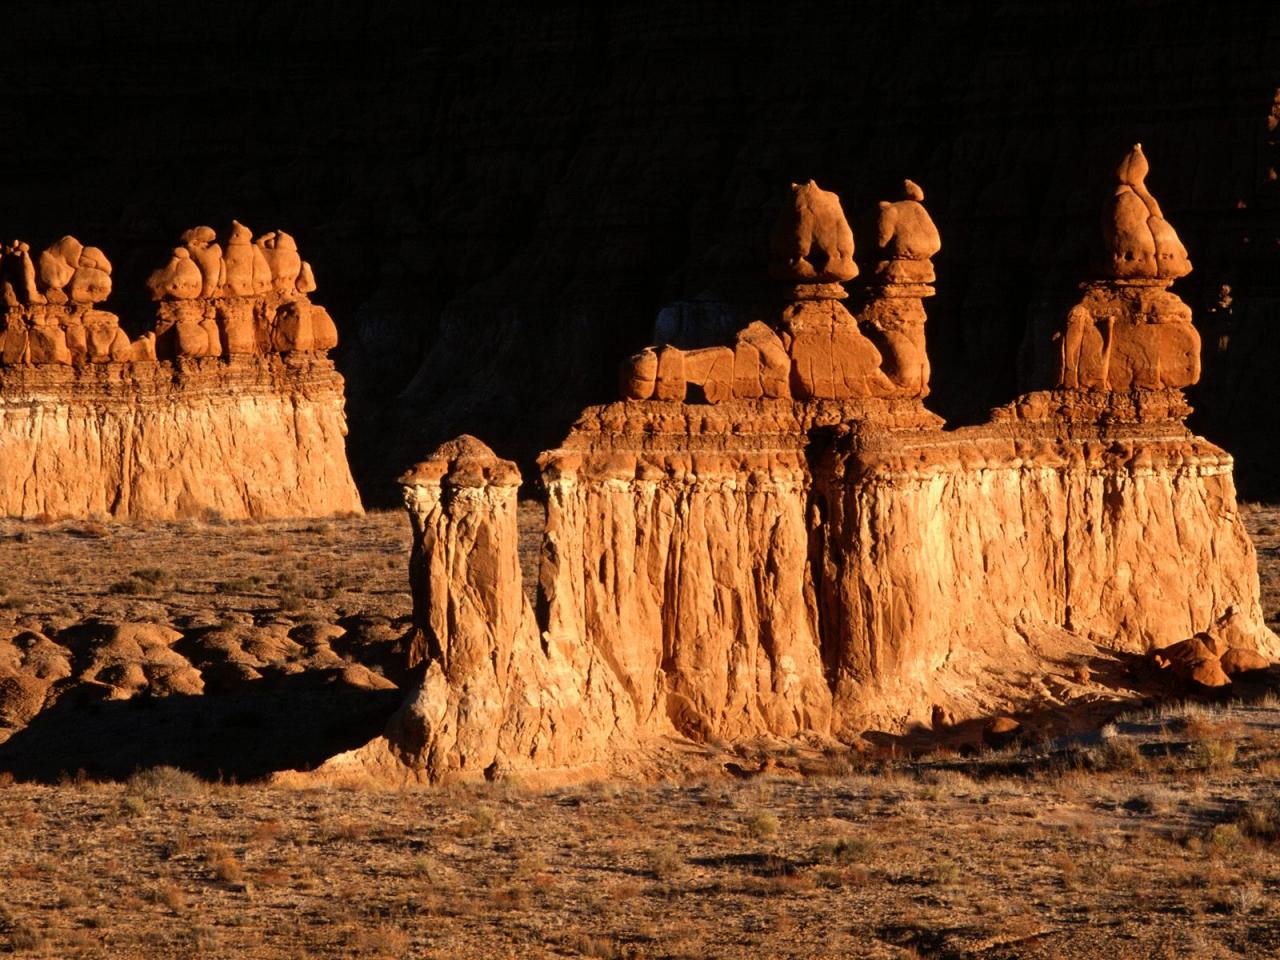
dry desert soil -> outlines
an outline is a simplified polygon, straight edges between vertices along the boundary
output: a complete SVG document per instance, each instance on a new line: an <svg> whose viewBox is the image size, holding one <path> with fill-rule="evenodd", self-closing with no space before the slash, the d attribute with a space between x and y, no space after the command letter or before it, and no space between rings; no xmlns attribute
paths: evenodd
<svg viewBox="0 0 1280 960"><path fill-rule="evenodd" d="M1033 738L1001 750L838 753L765 743L737 747L738 765L725 765L711 746L697 773L654 783L605 782L541 791L510 783L402 790L286 789L247 781L263 767L236 759L282 748L346 714L325 707L333 686L302 693L259 679L279 709L258 706L246 724L245 689L188 698L187 710L219 715L220 776L177 769L186 754L150 729L187 721L158 701L130 715L133 728L116 728L109 714L77 713L84 728L55 723L0 782L0 951L43 957L598 957L1208 958L1276 956L1280 949L1280 698L1261 683L1243 699L1115 706L1110 723L1069 738ZM342 626L332 657L386 676L410 606L404 579L409 531L401 513L375 513L363 518L304 523L120 525L0 521L0 627L54 632L89 619L157 621L194 634L211 625ZM1280 510L1250 505L1245 518L1258 546L1265 608L1272 624L1280 607ZM123 735L137 741L108 777L91 762ZM377 721L399 696L388 688L362 704L350 716ZM239 713L213 710L220 697L241 697ZM536 529L538 507L525 506L525 526ZM526 541L527 576L537 547L532 535ZM767 755L775 765L752 776Z"/></svg>

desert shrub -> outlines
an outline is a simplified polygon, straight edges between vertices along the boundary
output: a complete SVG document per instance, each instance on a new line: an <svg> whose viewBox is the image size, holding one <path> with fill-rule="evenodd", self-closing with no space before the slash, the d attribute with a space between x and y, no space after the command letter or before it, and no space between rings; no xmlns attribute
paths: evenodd
<svg viewBox="0 0 1280 960"><path fill-rule="evenodd" d="M1249 804L1235 822L1246 835L1265 842L1274 842L1280 838L1280 803L1274 800L1266 799Z"/></svg>
<svg viewBox="0 0 1280 960"><path fill-rule="evenodd" d="M197 796L206 792L207 784L192 773L169 766L158 766L134 772L126 783L126 789L129 794L145 797L160 797L173 796L182 797Z"/></svg>
<svg viewBox="0 0 1280 960"><path fill-rule="evenodd" d="M925 881L940 885L954 885L960 880L962 873L961 867L955 861L943 858L937 861L928 868L925 875Z"/></svg>
<svg viewBox="0 0 1280 960"><path fill-rule="evenodd" d="M107 592L118 595L155 595L166 593L172 589L172 578L166 570L154 567L149 567L131 571L126 579L112 583Z"/></svg>
<svg viewBox="0 0 1280 960"><path fill-rule="evenodd" d="M409 955L410 937L403 929L389 924L383 924L375 927L357 929L353 937L352 945L357 955L384 958L401 958Z"/></svg>
<svg viewBox="0 0 1280 960"><path fill-rule="evenodd" d="M470 838L491 832L496 824L496 817L492 810L482 807L476 807L458 824L455 831L457 836L461 838Z"/></svg>
<svg viewBox="0 0 1280 960"><path fill-rule="evenodd" d="M216 878L224 883L233 884L240 884L244 878L244 868L240 861L229 848L221 844L214 844L208 851L206 859Z"/></svg>
<svg viewBox="0 0 1280 960"><path fill-rule="evenodd" d="M33 924L26 920L21 920L13 924L10 935L11 946L14 952L34 952L42 950L46 944L46 939L42 932Z"/></svg>
<svg viewBox="0 0 1280 960"><path fill-rule="evenodd" d="M1116 737L1107 740L1100 746L1090 750L1085 754L1086 763L1090 768L1104 772L1112 772L1141 770L1145 765L1145 760L1137 743L1129 739Z"/></svg>
<svg viewBox="0 0 1280 960"><path fill-rule="evenodd" d="M1217 824L1210 830L1207 838L1210 845L1215 851L1222 852L1228 851L1239 847L1246 837L1240 827L1233 823Z"/></svg>
<svg viewBox="0 0 1280 960"><path fill-rule="evenodd" d="M176 914L184 913L187 906L187 899L183 890L170 880L162 880L153 891L153 900L165 906Z"/></svg>
<svg viewBox="0 0 1280 960"><path fill-rule="evenodd" d="M764 839L775 836L778 832L780 824L776 815L768 811L762 811L747 818L744 822L744 826L751 837L758 839Z"/></svg>
<svg viewBox="0 0 1280 960"><path fill-rule="evenodd" d="M657 879L666 879L673 875L682 864L683 860L675 846L669 843L659 845L646 851L645 856L650 873Z"/></svg>
<svg viewBox="0 0 1280 960"><path fill-rule="evenodd" d="M289 613L295 613L301 611L305 605L305 598L298 592L291 589L286 589L279 592L277 598L277 607L280 612Z"/></svg>
<svg viewBox="0 0 1280 960"><path fill-rule="evenodd" d="M817 854L820 859L839 864L865 863L874 855L875 845L873 841L859 837L843 837L822 842L817 849Z"/></svg>
<svg viewBox="0 0 1280 960"><path fill-rule="evenodd" d="M559 943L562 948L580 956L605 960L620 960L625 956L615 941L577 931L562 935L559 939Z"/></svg>

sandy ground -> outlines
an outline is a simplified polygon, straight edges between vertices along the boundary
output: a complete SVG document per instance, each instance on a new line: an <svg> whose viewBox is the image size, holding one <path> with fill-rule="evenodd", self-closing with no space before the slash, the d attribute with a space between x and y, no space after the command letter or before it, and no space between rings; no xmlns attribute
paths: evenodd
<svg viewBox="0 0 1280 960"><path fill-rule="evenodd" d="M1268 957L1280 954L1280 700L1268 694L1249 704L1187 706L1127 715L1091 737L966 758L938 753L913 760L864 759L806 778L786 769L743 779L727 775L679 783L595 784L540 793L515 784L404 791L293 790L211 783L168 769L143 770L125 782L0 784L0 950L45 957L1083 957ZM402 515L390 512L355 521L242 525L0 524L0 624L54 627L90 617L152 619L184 629L204 623L379 619L391 627L405 624L407 529ZM1246 521L1258 545L1267 620L1280 611L1280 509L1245 507Z"/></svg>

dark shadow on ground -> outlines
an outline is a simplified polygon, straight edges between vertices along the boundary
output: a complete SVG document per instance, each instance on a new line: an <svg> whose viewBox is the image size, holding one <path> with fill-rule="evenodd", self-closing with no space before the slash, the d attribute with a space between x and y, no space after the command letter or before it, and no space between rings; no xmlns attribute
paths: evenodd
<svg viewBox="0 0 1280 960"><path fill-rule="evenodd" d="M1097 736L1098 729L1116 717L1172 702L1189 701L1221 705L1234 701L1251 702L1280 689L1280 666L1238 675L1229 686L1213 688L1175 682L1168 672L1156 669L1146 657L1132 654L1112 653L1090 659L1091 683L1099 695L1054 705L1041 705L1024 711L1004 713L1021 725L1016 734L994 743L984 729L991 718L978 718L944 726L936 730L919 724L903 733L868 731L861 735L879 754L902 758L919 757L943 750L970 756L991 748L1049 742L1064 738Z"/></svg>
<svg viewBox="0 0 1280 960"><path fill-rule="evenodd" d="M345 683L338 671L318 671L249 681L222 692L202 695L138 696L129 700L110 701L90 698L82 690L73 690L0 746L0 771L21 780L52 782L83 772L93 779L122 779L140 769L163 765L178 767L206 778L242 782L261 779L279 770L312 768L337 753L358 747L378 735L404 696L401 690L370 690Z"/></svg>

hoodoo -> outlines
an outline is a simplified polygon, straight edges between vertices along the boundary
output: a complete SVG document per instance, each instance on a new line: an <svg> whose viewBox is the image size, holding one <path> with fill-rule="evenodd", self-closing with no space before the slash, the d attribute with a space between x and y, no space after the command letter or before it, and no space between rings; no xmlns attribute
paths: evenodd
<svg viewBox="0 0 1280 960"><path fill-rule="evenodd" d="M666 346L644 351L624 364L621 402L586 409L562 445L539 459L548 506L536 604L520 593L516 551L516 468L470 437L444 446L402 479L415 534L411 578L423 679L380 740L325 764L315 775L427 781L518 772L560 776L615 763L654 738L831 737L850 742L869 730L894 732L1089 696L1088 674L1063 667L1075 657L1151 653L1167 664L1210 650L1215 664L1180 671L1189 679L1257 667L1280 652L1260 613L1255 553L1238 516L1229 455L1186 429L1182 388L1197 380L1199 344L1186 306L1166 288L1190 263L1144 184L1147 163L1137 147L1119 167L1117 191L1103 213L1103 267L1063 323L1060 379L993 412L987 424L948 431L923 405L929 378L924 331L939 238L915 183L880 208L875 267L858 316L845 309L843 283L855 278L854 243L838 199L811 182L795 187L771 241L770 273L782 286L773 320L750 324L728 345L685 351Z"/></svg>
<svg viewBox="0 0 1280 960"><path fill-rule="evenodd" d="M66 236L33 259L27 245L14 241L0 255L4 314L0 342L0 516L170 518L215 513L226 518L317 516L359 512L362 508L346 461L343 381L326 354L338 341L330 314L307 297L316 288L310 266L300 260L294 239L281 230L253 242L249 230L236 222L223 249L211 227L188 229L168 262L147 281L158 312L151 330L131 342L115 315L98 308L112 290L111 265L101 251Z"/></svg>

